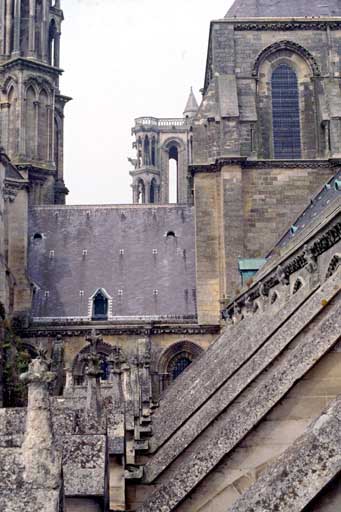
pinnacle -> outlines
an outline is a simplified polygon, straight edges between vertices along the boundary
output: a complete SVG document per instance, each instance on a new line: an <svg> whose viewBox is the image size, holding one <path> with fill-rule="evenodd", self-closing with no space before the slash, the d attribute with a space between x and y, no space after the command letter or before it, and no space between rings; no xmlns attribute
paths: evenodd
<svg viewBox="0 0 341 512"><path fill-rule="evenodd" d="M190 94L185 108L184 113L185 116L196 113L199 107L193 91L193 87L191 87Z"/></svg>

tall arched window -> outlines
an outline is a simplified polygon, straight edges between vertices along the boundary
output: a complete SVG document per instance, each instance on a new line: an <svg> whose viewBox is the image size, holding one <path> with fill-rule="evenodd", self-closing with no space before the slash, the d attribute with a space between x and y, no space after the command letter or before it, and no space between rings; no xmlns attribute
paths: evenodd
<svg viewBox="0 0 341 512"><path fill-rule="evenodd" d="M299 98L297 77L295 72L288 64L279 64L272 73L271 86L272 84L272 110L273 132L274 157L280 159L297 159L301 158L301 142L300 119Z"/></svg>
<svg viewBox="0 0 341 512"><path fill-rule="evenodd" d="M139 179L137 185L137 203L140 204L145 204L146 200L145 187L144 181L141 179Z"/></svg>
<svg viewBox="0 0 341 512"><path fill-rule="evenodd" d="M18 147L18 141L17 118L17 95L13 86L8 95L9 108L8 121L8 148L9 156L12 157L17 153Z"/></svg>
<svg viewBox="0 0 341 512"><path fill-rule="evenodd" d="M49 28L48 45L48 63L53 66L57 66L56 58L55 43L55 39L57 30L55 20L53 19L50 24Z"/></svg>
<svg viewBox="0 0 341 512"><path fill-rule="evenodd" d="M33 159L36 155L35 154L35 144L36 138L35 134L36 116L36 109L35 105L36 97L34 89L30 86L26 93L26 142L26 155L29 159Z"/></svg>
<svg viewBox="0 0 341 512"><path fill-rule="evenodd" d="M154 177L151 181L150 188L150 203L156 203L157 197L157 185L156 180Z"/></svg>
<svg viewBox="0 0 341 512"><path fill-rule="evenodd" d="M48 144L48 96L45 90L42 90L39 96L39 108L38 131L38 156L40 160L47 160L49 151Z"/></svg>
<svg viewBox="0 0 341 512"><path fill-rule="evenodd" d="M148 135L147 134L144 140L144 165L150 165L150 143Z"/></svg>
<svg viewBox="0 0 341 512"><path fill-rule="evenodd" d="M179 154L177 146L172 146L169 150L169 203L178 203L178 168Z"/></svg>
<svg viewBox="0 0 341 512"><path fill-rule="evenodd" d="M154 167L156 164L156 141L154 136L152 140L151 153L151 163Z"/></svg>

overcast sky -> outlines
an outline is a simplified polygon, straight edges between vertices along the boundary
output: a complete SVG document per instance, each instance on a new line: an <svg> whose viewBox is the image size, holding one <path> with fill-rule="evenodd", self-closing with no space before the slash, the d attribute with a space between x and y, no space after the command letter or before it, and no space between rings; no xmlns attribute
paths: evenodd
<svg viewBox="0 0 341 512"><path fill-rule="evenodd" d="M62 4L65 18L63 24L61 65L65 72L61 82L61 92L74 99L65 108L65 182L69 189L68 204L131 203L131 195L128 156L133 156L131 130L135 117L146 115L181 117L192 85L199 102L201 97L199 90L203 88L210 20L224 17L232 0L109 0L64 0Z"/></svg>

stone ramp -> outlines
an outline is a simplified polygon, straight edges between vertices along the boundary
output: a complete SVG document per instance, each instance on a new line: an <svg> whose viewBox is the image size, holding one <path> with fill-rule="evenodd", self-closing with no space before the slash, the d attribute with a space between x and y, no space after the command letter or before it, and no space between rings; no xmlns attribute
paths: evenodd
<svg viewBox="0 0 341 512"><path fill-rule="evenodd" d="M310 322L319 315L324 307L323 301L330 301L335 295L335 283L331 280L322 287L308 300L303 303L299 311L294 314L264 343L260 346L258 351L241 366L202 406L195 414L191 416L155 454L145 467L145 481L149 483L154 481L176 458L184 450L220 415L261 372L265 370Z"/></svg>
<svg viewBox="0 0 341 512"><path fill-rule="evenodd" d="M235 448L241 441L285 395L299 379L303 377L333 346L340 339L341 325L340 270L330 279L309 299L310 308L317 308L315 315L310 314L305 320L305 328L284 348L278 347L282 351L274 361L239 395L238 400L233 402L173 463L160 478L158 488L138 511L143 512L162 511L167 512L175 509L181 502L229 452ZM146 469L150 476L156 472L152 467L152 460ZM262 355L260 351L258 356L261 360ZM160 462L153 459L156 464Z"/></svg>
<svg viewBox="0 0 341 512"><path fill-rule="evenodd" d="M250 357L283 325L285 321L293 315L311 295L312 291L305 287L279 310L270 309L261 314L247 318L231 329L228 328L204 354L181 375L169 389L153 416L153 438L151 442L151 452L153 453L157 450L218 390L239 368ZM182 392L186 388L186 395ZM180 394L182 399L178 400Z"/></svg>
<svg viewBox="0 0 341 512"><path fill-rule="evenodd" d="M320 417L310 425L305 434L301 437L273 463L269 466L252 487L243 494L226 512L260 512L267 511L290 512L301 512L341 470L341 397L338 397Z"/></svg>

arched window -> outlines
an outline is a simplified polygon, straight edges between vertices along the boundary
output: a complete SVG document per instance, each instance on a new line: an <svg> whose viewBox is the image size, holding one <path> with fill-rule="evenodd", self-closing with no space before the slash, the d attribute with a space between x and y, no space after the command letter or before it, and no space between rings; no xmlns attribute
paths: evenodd
<svg viewBox="0 0 341 512"><path fill-rule="evenodd" d="M138 180L137 189L137 203L140 204L145 204L146 201L144 200L146 199L145 194L145 185L143 180L141 179Z"/></svg>
<svg viewBox="0 0 341 512"><path fill-rule="evenodd" d="M55 20L53 19L50 24L49 28L48 43L48 63L52 66L56 66L57 64L57 60L55 44L56 33L57 31Z"/></svg>
<svg viewBox="0 0 341 512"><path fill-rule="evenodd" d="M26 55L27 53L28 48L29 44L28 45L29 35L29 4L30 3L25 0L21 0L20 21L20 47L23 54Z"/></svg>
<svg viewBox="0 0 341 512"><path fill-rule="evenodd" d="M98 291L93 300L93 319L99 319L106 320L108 317L108 300L101 291Z"/></svg>
<svg viewBox="0 0 341 512"><path fill-rule="evenodd" d="M274 157L280 159L297 159L301 158L301 142L300 119L298 85L296 73L288 64L279 64L272 73L271 86L272 84L272 111L273 133Z"/></svg>
<svg viewBox="0 0 341 512"><path fill-rule="evenodd" d="M174 380L190 365L192 361L192 357L191 354L185 353L181 353L174 357L172 361L171 361L169 365L168 372L171 376L171 379Z"/></svg>
<svg viewBox="0 0 341 512"><path fill-rule="evenodd" d="M8 148L9 156L12 157L17 153L18 145L17 117L17 95L13 86L8 94L9 110L9 116L8 139Z"/></svg>
<svg viewBox="0 0 341 512"><path fill-rule="evenodd" d="M41 39L42 29L43 9L42 0L36 0L35 27L35 50L39 58L40 57L42 56L42 48Z"/></svg>
<svg viewBox="0 0 341 512"><path fill-rule="evenodd" d="M39 160L47 161L48 157L49 150L48 145L49 140L48 137L48 96L45 90L42 90L39 96L39 107L38 130L38 156Z"/></svg>
<svg viewBox="0 0 341 512"><path fill-rule="evenodd" d="M178 203L178 150L176 146L172 146L169 150L169 203Z"/></svg>
<svg viewBox="0 0 341 512"><path fill-rule="evenodd" d="M151 163L154 167L156 164L156 141L154 136L152 140L151 153Z"/></svg>
<svg viewBox="0 0 341 512"><path fill-rule="evenodd" d="M26 96L26 128L27 126L26 133L26 155L29 159L33 159L36 155L35 154L35 149L36 139L35 134L36 114L36 110L35 103L36 97L34 89L30 86L27 91Z"/></svg>
<svg viewBox="0 0 341 512"><path fill-rule="evenodd" d="M153 178L150 185L150 203L155 203L157 200L157 185L156 180L157 179Z"/></svg>
<svg viewBox="0 0 341 512"><path fill-rule="evenodd" d="M144 165L150 165L150 143L148 135L147 135L144 140Z"/></svg>

